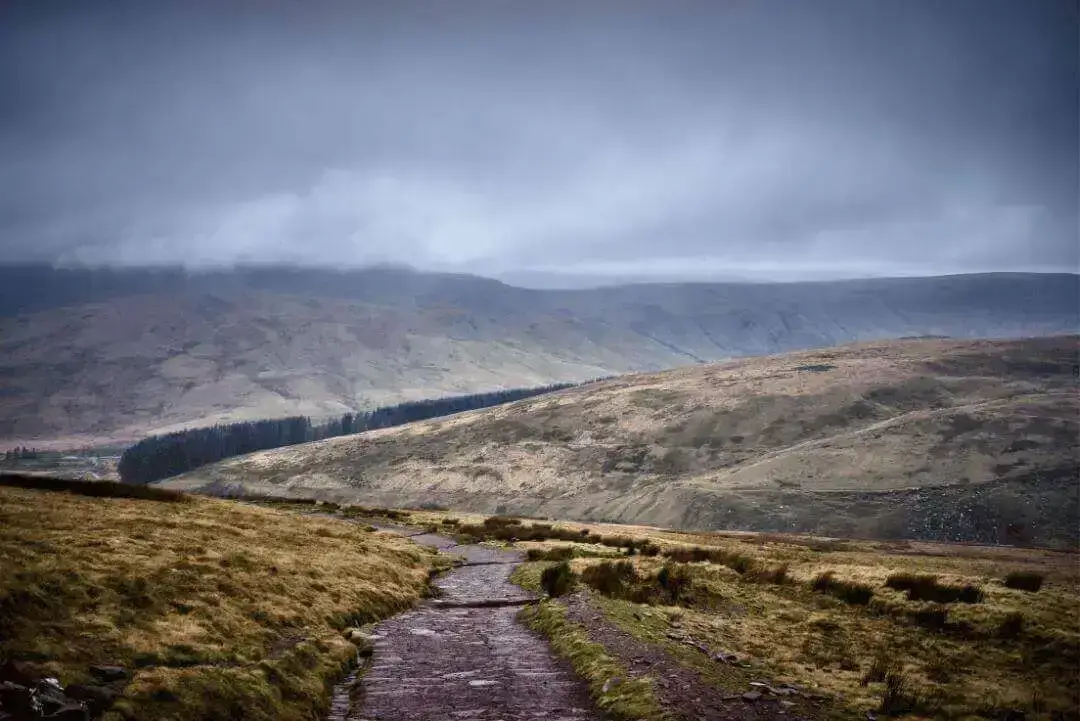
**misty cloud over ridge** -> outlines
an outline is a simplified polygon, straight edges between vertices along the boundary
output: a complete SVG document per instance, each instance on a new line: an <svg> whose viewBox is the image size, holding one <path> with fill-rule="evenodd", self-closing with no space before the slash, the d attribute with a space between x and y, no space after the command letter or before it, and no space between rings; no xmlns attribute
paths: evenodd
<svg viewBox="0 0 1080 721"><path fill-rule="evenodd" d="M227 2L15 2L0 13L0 201L0 257L5 260L204 265L258 262L341 266L400 261L422 268L498 273L529 269L670 277L691 274L789 278L924 274L996 270L1077 270L1078 16L1068 0L911 0L904 2L733 0L654 2L525 3L508 1L463 3Z"/></svg>

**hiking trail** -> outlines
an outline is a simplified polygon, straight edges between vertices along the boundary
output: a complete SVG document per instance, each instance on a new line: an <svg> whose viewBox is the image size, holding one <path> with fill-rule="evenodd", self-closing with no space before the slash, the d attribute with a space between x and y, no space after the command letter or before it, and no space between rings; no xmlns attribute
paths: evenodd
<svg viewBox="0 0 1080 721"><path fill-rule="evenodd" d="M537 598L509 581L509 575L521 559L520 553L476 545L459 545L449 537L425 533L410 535L412 541L463 557L465 562L435 579L441 595L411 610L378 623L372 631L374 650L371 660L335 687L328 721L596 721L601 718L589 696L586 685L565 661L554 656L545 639L516 621L519 608Z"/></svg>

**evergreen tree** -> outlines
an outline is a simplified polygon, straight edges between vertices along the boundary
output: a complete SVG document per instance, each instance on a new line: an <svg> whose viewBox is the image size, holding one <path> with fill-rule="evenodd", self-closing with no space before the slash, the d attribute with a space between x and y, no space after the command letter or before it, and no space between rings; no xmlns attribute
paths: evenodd
<svg viewBox="0 0 1080 721"><path fill-rule="evenodd" d="M315 426L310 418L301 416L217 425L148 437L126 449L121 456L118 469L122 480L127 483L144 484L179 474L237 455L383 428L511 402L571 387L576 384L564 383L540 387L504 390L401 403L364 412L350 412ZM29 453L24 447L20 453Z"/></svg>

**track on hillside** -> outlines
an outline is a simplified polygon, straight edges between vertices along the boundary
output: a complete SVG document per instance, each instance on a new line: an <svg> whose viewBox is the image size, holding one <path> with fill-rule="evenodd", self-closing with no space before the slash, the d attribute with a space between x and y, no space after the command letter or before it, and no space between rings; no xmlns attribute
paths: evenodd
<svg viewBox="0 0 1080 721"><path fill-rule="evenodd" d="M507 580L520 554L477 545L458 545L453 539L433 534L412 535L410 540L464 557L465 563L436 579L440 597L378 624L373 631L374 651L370 664L358 681L355 673L335 687L329 721L539 721L599 721L601 717L589 697L587 687L566 662L554 656L545 640L515 620L520 607L536 599Z"/></svg>

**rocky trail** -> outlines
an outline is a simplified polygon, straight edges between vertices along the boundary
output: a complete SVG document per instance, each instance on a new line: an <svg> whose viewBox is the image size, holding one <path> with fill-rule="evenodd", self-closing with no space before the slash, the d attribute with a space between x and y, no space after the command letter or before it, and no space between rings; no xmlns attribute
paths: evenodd
<svg viewBox="0 0 1080 721"><path fill-rule="evenodd" d="M586 685L564 661L554 656L545 640L515 620L520 607L536 599L507 579L521 555L478 545L458 545L453 539L433 534L416 534L410 539L463 557L465 562L437 579L440 597L376 625L372 637L374 649L369 665L351 675L335 688L329 721L534 721L597 721L601 718L589 697Z"/></svg>

